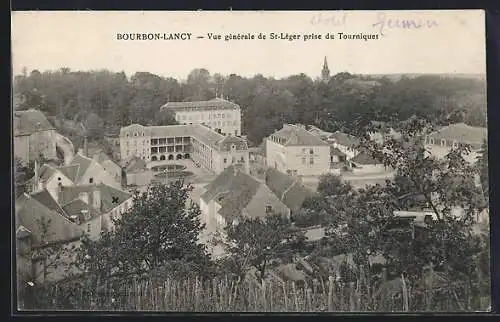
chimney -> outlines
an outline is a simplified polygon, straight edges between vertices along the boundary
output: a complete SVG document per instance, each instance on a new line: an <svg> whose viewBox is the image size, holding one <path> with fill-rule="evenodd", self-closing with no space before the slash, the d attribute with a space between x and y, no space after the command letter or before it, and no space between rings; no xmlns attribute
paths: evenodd
<svg viewBox="0 0 500 322"><path fill-rule="evenodd" d="M57 203L59 203L59 202L62 198L61 199L62 195L62 183L59 182L57 188L56 190L55 188L55 191L54 198Z"/></svg>
<svg viewBox="0 0 500 322"><path fill-rule="evenodd" d="M102 201L101 200L101 193L99 189L97 188L96 187L93 191L92 200L92 204L93 208L98 209L96 210L101 210Z"/></svg>
<svg viewBox="0 0 500 322"><path fill-rule="evenodd" d="M84 137L83 150L84 156L87 156L88 158L88 142L86 134Z"/></svg>

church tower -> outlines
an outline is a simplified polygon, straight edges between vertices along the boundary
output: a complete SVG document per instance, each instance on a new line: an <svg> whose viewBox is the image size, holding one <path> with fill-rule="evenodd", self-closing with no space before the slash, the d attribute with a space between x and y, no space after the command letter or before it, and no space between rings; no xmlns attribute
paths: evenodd
<svg viewBox="0 0 500 322"><path fill-rule="evenodd" d="M321 74L321 78L323 82L329 82L330 78L330 71L328 67L327 60L326 56L325 55L323 68Z"/></svg>

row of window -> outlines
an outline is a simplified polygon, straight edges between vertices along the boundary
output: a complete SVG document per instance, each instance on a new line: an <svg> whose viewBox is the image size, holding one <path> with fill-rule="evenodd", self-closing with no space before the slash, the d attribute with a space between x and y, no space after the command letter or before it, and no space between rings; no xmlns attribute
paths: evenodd
<svg viewBox="0 0 500 322"><path fill-rule="evenodd" d="M186 115L187 114L182 114L176 119L182 121L186 120L193 121L200 120L204 120L205 118L204 113L200 113L202 114L193 114L195 115L190 114ZM233 117L232 113L210 113L212 114L208 114L208 120L215 119L226 119L224 118L230 119Z"/></svg>
<svg viewBox="0 0 500 322"><path fill-rule="evenodd" d="M433 138L427 137L426 140L426 144L434 145L435 144L439 143L441 147L447 147L447 142L449 146L450 144L445 139L437 140L436 140ZM453 140L451 146L453 146L453 148L457 148L458 146L458 142Z"/></svg>
<svg viewBox="0 0 500 322"><path fill-rule="evenodd" d="M133 135L134 137L145 136L145 132L140 132L142 133L136 132L134 132ZM130 133L126 133L126 137L130 137L131 134Z"/></svg>
<svg viewBox="0 0 500 322"><path fill-rule="evenodd" d="M311 156L309 159L309 164L312 165L314 164L314 157ZM307 162L307 157L302 157L302 163L304 166Z"/></svg>
<svg viewBox="0 0 500 322"><path fill-rule="evenodd" d="M314 150L313 148L309 148L309 154L314 154ZM307 148L302 148L302 153L305 154L307 153Z"/></svg>
<svg viewBox="0 0 500 322"><path fill-rule="evenodd" d="M191 142L191 138L189 137L176 137L174 138L167 138L151 139L151 145L159 145L172 144L177 143L175 144L184 143L189 143Z"/></svg>
<svg viewBox="0 0 500 322"><path fill-rule="evenodd" d="M241 162L243 162L241 163L245 162L244 156L241 156L240 160L238 161ZM236 157L233 156L232 158L232 162L230 163L235 163L236 161ZM224 158L224 164L227 164L227 158Z"/></svg>

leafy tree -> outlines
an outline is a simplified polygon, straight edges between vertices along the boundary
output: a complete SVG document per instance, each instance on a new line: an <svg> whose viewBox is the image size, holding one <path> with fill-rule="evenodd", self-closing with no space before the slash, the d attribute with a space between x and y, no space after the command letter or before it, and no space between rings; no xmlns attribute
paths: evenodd
<svg viewBox="0 0 500 322"><path fill-rule="evenodd" d="M195 203L188 203L188 197L192 187L179 180L166 185L152 185L142 194L138 193L134 196L133 207L119 218L115 220L115 231L105 233L98 241L84 240L79 255L79 266L96 274L138 274L151 271L163 267L172 261L180 261L195 264L200 271L210 263L204 245L198 242L198 237L204 226L200 221L200 209Z"/></svg>
<svg viewBox="0 0 500 322"><path fill-rule="evenodd" d="M480 243L477 237L473 234L474 218L486 205L480 191L475 185L474 178L476 171L473 165L467 163L463 157L468 151L466 145L454 150L443 160L438 160L427 153L421 139L432 127L427 126L418 119L412 119L400 124L399 130L403 137L388 139L382 144L366 140L361 144L384 164L396 169L404 184L404 189L395 189L393 183L371 186L346 196L337 197L337 211L348 228L347 241L354 252L357 265L368 265L368 254L381 253L386 258L387 264L396 275L405 273L412 282L423 274L423 268L427 265L446 272L451 277L468 276L476 263L470 259L480 248ZM394 210L408 210L408 204L402 200L408 198L423 198L426 206L433 213L435 220L428 223L426 228L417 229L410 223L397 222L393 214Z"/></svg>
<svg viewBox="0 0 500 322"><path fill-rule="evenodd" d="M484 140L482 146L479 158L478 159L479 176L484 196L484 197L488 203L489 197L489 186L488 163L488 145L486 140Z"/></svg>
<svg viewBox="0 0 500 322"><path fill-rule="evenodd" d="M340 176L332 174L324 174L320 176L318 185L317 190L320 195L325 196L343 195L349 193L353 189L350 183L343 180Z"/></svg>
<svg viewBox="0 0 500 322"><path fill-rule="evenodd" d="M293 232L290 228L290 221L281 215L277 214L273 214L264 219L260 218L245 218L236 225L226 226L229 259L226 259L226 264L231 265L232 271L240 276L244 275L249 267L255 267L258 272L258 278L264 279L269 268L282 262L288 262L292 260L294 251L300 248L304 238L299 233Z"/></svg>
<svg viewBox="0 0 500 322"><path fill-rule="evenodd" d="M20 159L16 157L15 160L15 171L14 169L15 182L14 180L16 198L24 193L30 193L30 185L31 184L30 180L34 175L34 166L31 164L27 164Z"/></svg>

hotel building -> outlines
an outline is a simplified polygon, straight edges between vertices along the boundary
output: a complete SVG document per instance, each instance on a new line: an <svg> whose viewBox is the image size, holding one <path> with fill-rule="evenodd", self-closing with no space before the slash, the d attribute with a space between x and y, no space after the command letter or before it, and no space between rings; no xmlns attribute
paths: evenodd
<svg viewBox="0 0 500 322"><path fill-rule="evenodd" d="M241 110L238 104L219 98L206 101L182 102L169 102L162 106L160 110L171 112L179 124L189 125L190 124L203 124L221 134L226 135L241 136Z"/></svg>
<svg viewBox="0 0 500 322"><path fill-rule="evenodd" d="M229 134L225 136L204 125L198 124L159 126L145 126L134 124L120 129L120 149L122 161L128 162L134 157L138 157L146 161L149 167L162 164L166 161L192 159L195 163L212 172L219 173L231 165L236 165L248 172L249 166L249 155L247 143L244 139Z"/></svg>

